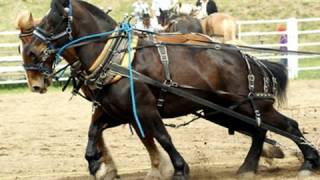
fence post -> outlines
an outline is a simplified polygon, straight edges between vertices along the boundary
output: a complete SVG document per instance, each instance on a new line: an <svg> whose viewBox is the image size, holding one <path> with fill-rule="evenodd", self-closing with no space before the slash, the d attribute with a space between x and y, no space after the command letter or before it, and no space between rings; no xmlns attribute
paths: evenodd
<svg viewBox="0 0 320 180"><path fill-rule="evenodd" d="M298 51L298 22L296 18L291 18L287 20L287 30L288 42L287 44L288 50L297 51ZM288 58L288 75L290 79L297 78L298 76L298 56L296 55L290 54L286 57Z"/></svg>

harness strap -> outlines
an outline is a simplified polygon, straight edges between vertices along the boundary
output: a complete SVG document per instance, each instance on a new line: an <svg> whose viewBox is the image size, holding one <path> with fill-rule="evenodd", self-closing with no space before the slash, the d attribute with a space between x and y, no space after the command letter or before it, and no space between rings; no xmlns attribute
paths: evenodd
<svg viewBox="0 0 320 180"><path fill-rule="evenodd" d="M258 61L265 69L267 72L272 78L272 94L276 95L277 93L277 85L278 87L277 81L274 75L271 71L265 64L260 61Z"/></svg>
<svg viewBox="0 0 320 180"><path fill-rule="evenodd" d="M168 87L164 85L160 82L153 79L134 70L132 70L134 79L159 88L163 88L167 90L169 92L175 95L186 99L199 104L205 107L218 111L222 113L240 120L248 124L255 126L257 126L257 124L254 119L251 118L247 116L234 111L228 108L223 107L205 99L194 95L178 88L170 87ZM308 142L304 139L272 126L263 122L261 122L260 127L261 128L265 130L268 130L289 138L300 144L302 143L306 143ZM116 64L111 63L109 67L113 71L125 77L128 77L128 69L127 69Z"/></svg>
<svg viewBox="0 0 320 180"><path fill-rule="evenodd" d="M163 66L164 70L164 75L165 81L164 79L164 84L168 86L172 86L173 83L172 82L170 74L169 64L169 60L167 52L167 50L166 46L161 44L157 44L157 49L160 56L160 60ZM157 100L157 107L160 112L160 114L163 114L164 108L164 104L165 100L164 100L166 92L167 92L165 89L161 88L161 90L159 94L159 96Z"/></svg>
<svg viewBox="0 0 320 180"><path fill-rule="evenodd" d="M247 54L242 54L243 57L247 66L248 72L248 77L247 75L248 81L248 86L249 92L248 96L253 96L255 92L255 77L252 71L252 69L250 65L249 58Z"/></svg>
<svg viewBox="0 0 320 180"><path fill-rule="evenodd" d="M269 91L270 83L270 79L265 69L262 65L262 64L259 60L255 59L254 59L254 61L253 61L259 68L263 75L263 82L264 84L263 89L264 93L268 93Z"/></svg>
<svg viewBox="0 0 320 180"><path fill-rule="evenodd" d="M169 66L169 60L167 52L167 49L165 45L159 44L157 46L158 52L160 56L161 63L163 64L165 76L165 81L169 81L171 80Z"/></svg>

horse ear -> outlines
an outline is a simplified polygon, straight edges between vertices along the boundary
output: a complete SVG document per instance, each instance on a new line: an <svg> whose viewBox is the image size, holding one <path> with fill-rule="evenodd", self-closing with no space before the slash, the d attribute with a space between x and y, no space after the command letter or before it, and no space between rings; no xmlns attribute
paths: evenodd
<svg viewBox="0 0 320 180"><path fill-rule="evenodd" d="M163 12L161 8L159 8L160 14L163 14Z"/></svg>
<svg viewBox="0 0 320 180"><path fill-rule="evenodd" d="M34 22L32 14L30 11L26 11L19 13L15 21L15 25L16 29L24 30L29 29L31 29L33 26Z"/></svg>

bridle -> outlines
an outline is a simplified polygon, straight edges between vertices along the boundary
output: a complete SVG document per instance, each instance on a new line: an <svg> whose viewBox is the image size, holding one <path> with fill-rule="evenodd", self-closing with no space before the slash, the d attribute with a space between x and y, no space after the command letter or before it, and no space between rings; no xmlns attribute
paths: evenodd
<svg viewBox="0 0 320 180"><path fill-rule="evenodd" d="M56 41L65 37L67 37L69 41L72 41L73 39L72 32L73 13L72 15L72 0L69 0L69 4L67 8L64 8L64 11L68 13L67 18L67 25L64 31L61 32L57 34L54 34L46 32L46 30L42 29L39 27L35 27L33 34L35 36L41 40L47 45L47 49L44 50L40 56L40 58L41 62L45 62L49 57L57 52L59 48L54 46L53 41Z"/></svg>
<svg viewBox="0 0 320 180"><path fill-rule="evenodd" d="M39 72L44 75L47 76L50 74L51 74L51 70L49 68L45 67L43 63L37 64L39 63L29 63L27 64L23 63L22 65L26 71L35 71ZM23 31L20 32L19 37L23 42L24 38L27 38L32 36L34 31L34 27L33 27L29 29L23 32ZM20 46L19 48L19 52L22 53L24 52L20 52Z"/></svg>

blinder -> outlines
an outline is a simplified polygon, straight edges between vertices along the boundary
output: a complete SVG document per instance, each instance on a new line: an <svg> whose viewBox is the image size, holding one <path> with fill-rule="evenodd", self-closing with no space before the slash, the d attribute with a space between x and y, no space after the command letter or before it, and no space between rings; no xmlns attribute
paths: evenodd
<svg viewBox="0 0 320 180"><path fill-rule="evenodd" d="M69 4L68 7L64 8L64 12L67 13L67 17L63 17L63 18L67 18L67 25L64 31L56 34L46 32L46 30L39 28L41 27L36 27L34 31L33 30L33 34L41 40L45 42L48 48L45 50L44 54L50 55L57 51L55 50L57 49L54 45L53 41L56 41L67 36L69 41L71 41L73 40L72 31L72 23L73 19L72 10L72 0L69 0ZM48 57L47 55L45 59L42 56L42 61L45 61Z"/></svg>
<svg viewBox="0 0 320 180"><path fill-rule="evenodd" d="M33 35L40 39L41 40L45 43L47 47L42 53L39 58L40 60L40 65L34 64L31 66L26 66L30 70L37 69L41 72L50 74L51 72L41 64L45 63L49 57L58 51L59 47L56 47L53 42L61 39L67 37L69 41L73 41L72 30L72 23L73 19L72 10L72 0L69 0L69 3L68 7L64 8L64 12L68 15L66 17L64 16L63 18L67 18L67 25L64 31L56 34L50 33L45 30L40 28L41 27L36 27L33 31ZM24 68L27 70L26 67Z"/></svg>

